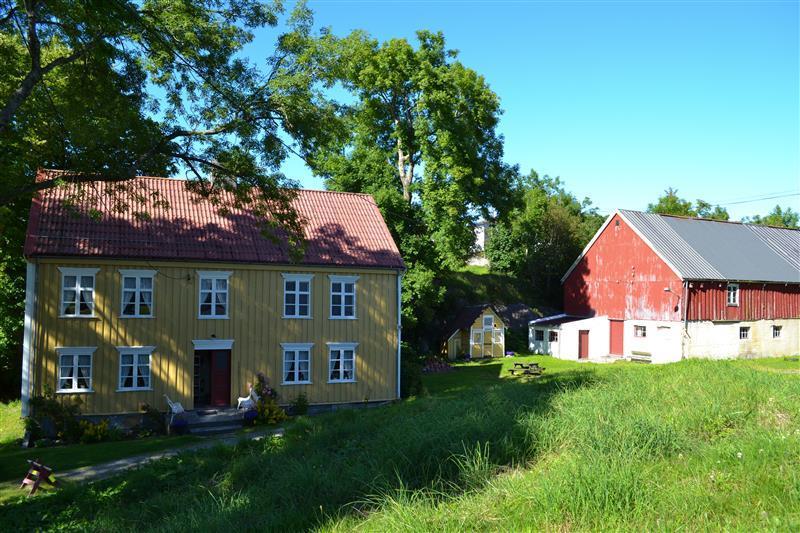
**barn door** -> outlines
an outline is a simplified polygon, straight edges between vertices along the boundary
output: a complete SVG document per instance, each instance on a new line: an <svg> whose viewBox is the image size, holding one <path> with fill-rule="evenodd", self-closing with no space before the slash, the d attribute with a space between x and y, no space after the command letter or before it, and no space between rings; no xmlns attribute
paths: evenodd
<svg viewBox="0 0 800 533"><path fill-rule="evenodd" d="M610 347L609 354L620 356L624 355L624 348L623 344L624 334L624 322L621 320L610 320Z"/></svg>
<svg viewBox="0 0 800 533"><path fill-rule="evenodd" d="M578 359L588 359L589 355L589 330L579 330L579 334Z"/></svg>

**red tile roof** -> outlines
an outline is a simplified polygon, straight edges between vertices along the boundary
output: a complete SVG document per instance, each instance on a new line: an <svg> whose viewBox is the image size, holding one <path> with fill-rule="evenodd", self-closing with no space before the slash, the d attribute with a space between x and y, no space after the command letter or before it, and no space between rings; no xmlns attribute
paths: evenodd
<svg viewBox="0 0 800 533"><path fill-rule="evenodd" d="M73 186L62 186L40 192L33 199L25 244L26 257L49 256L111 257L142 259L211 261L258 263L291 263L285 243L276 243L262 235L258 219L244 210L234 210L224 216L207 200L187 190L182 180L166 178L138 177L144 191L158 191L161 199L170 203L168 208L152 204L152 198L121 213L106 208L97 220L66 205ZM307 222L304 228L307 249L300 264L315 265L404 268L403 261L379 210L370 195L300 189L293 205ZM82 195L79 211L108 202L107 194L88 188ZM147 212L151 220L140 220L132 211Z"/></svg>

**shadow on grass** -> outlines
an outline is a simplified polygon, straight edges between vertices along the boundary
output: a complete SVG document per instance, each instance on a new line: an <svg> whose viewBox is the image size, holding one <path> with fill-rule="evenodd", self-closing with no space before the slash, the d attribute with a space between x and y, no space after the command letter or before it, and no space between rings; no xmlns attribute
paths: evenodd
<svg viewBox="0 0 800 533"><path fill-rule="evenodd" d="M533 380L497 379L497 369L488 365L463 367L441 378L459 377L472 385L465 390L409 400L382 409L347 411L311 418L300 418L284 438L182 455L95 485L68 488L54 495L6 505L0 509L0 522L15 530L42 528L41 517L48 517L45 523L82 529L228 529L291 530L308 529L340 515L362 512L355 503L369 501L374 495L402 489L431 489L454 495L464 491L470 484L455 458L480 445L486 447L492 465L511 466L536 458L535 444L520 422L523 417L546 414L554 397L568 389L591 386L602 379L589 369L564 371ZM492 381L485 387L480 372L493 371Z"/></svg>

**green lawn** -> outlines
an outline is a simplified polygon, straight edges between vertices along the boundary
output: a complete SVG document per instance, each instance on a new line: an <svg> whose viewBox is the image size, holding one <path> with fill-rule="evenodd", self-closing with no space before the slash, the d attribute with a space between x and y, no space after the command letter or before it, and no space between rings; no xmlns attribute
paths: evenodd
<svg viewBox="0 0 800 533"><path fill-rule="evenodd" d="M0 506L0 521L8 530L46 528L106 530L297 530L314 528L333 531L500 530L791 530L800 528L800 380L796 376L761 370L737 361L691 361L661 366L626 364L577 364L533 356L547 369L542 379L512 377L505 370L515 359L462 364L455 372L424 377L429 395L382 408L339 412L298 420L282 438L181 455L114 479Z"/></svg>
<svg viewBox="0 0 800 533"><path fill-rule="evenodd" d="M764 358L744 360L739 361L740 364L761 370L769 370L787 373L796 373L800 374L800 355L795 355L795 356L768 358Z"/></svg>

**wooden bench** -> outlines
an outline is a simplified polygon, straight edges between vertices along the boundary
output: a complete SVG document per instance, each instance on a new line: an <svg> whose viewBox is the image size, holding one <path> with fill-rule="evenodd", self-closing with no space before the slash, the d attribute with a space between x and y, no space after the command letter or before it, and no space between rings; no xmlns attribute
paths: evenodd
<svg viewBox="0 0 800 533"><path fill-rule="evenodd" d="M652 354L648 352L636 351L631 352L630 360L634 362L639 362L650 363L652 359Z"/></svg>

